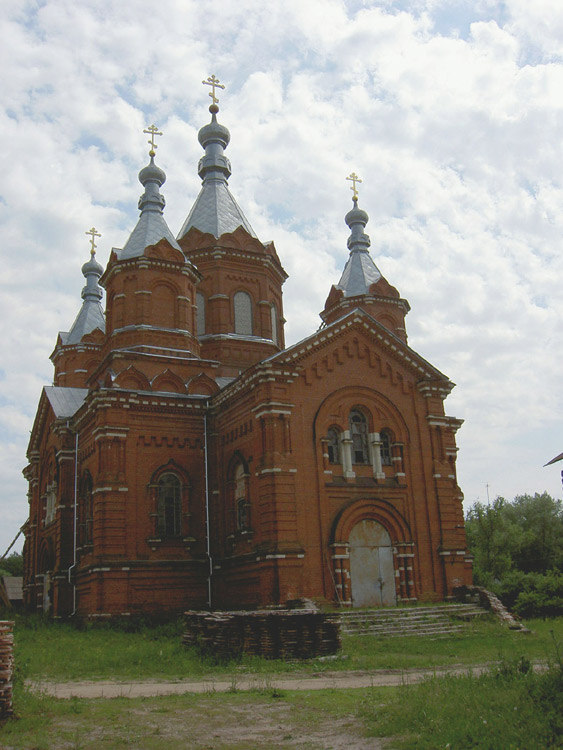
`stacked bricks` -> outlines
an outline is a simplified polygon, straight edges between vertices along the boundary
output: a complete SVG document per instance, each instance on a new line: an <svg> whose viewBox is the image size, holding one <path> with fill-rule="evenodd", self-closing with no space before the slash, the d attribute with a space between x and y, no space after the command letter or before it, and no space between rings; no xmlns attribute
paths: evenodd
<svg viewBox="0 0 563 750"><path fill-rule="evenodd" d="M496 595L484 588L479 586L468 586L461 589L464 592L474 593L479 596L480 605L490 610L501 622L513 630L519 630L525 632L530 632L522 623L517 620L511 612L509 612Z"/></svg>
<svg viewBox="0 0 563 750"><path fill-rule="evenodd" d="M13 630L14 622L0 621L0 720L5 719L12 715L13 711L12 698L12 681L14 664L13 649Z"/></svg>
<svg viewBox="0 0 563 750"><path fill-rule="evenodd" d="M341 646L338 617L316 611L302 610L298 611L278 610L277 611L217 612L212 613L189 611L185 613L186 631L182 642L188 646L196 645L202 650L222 659L227 659L246 654L255 655L270 659L307 659L336 653Z"/></svg>

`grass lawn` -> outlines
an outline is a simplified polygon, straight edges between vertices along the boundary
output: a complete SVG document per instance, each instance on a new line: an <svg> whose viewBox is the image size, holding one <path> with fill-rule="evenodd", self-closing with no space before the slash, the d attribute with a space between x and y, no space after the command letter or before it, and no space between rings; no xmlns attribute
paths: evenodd
<svg viewBox="0 0 563 750"><path fill-rule="evenodd" d="M496 620L476 621L468 626L464 633L439 640L411 637L384 640L371 636L349 636L344 639L342 652L337 659L297 662L275 661L246 657L235 663L219 663L181 645L182 622L162 626L141 628L139 632L123 632L107 626L78 631L70 625L25 616L16 618L15 637L15 654L19 674L25 678L59 680L108 679L163 679L196 678L211 674L253 673L266 674L292 673L296 674L340 670L402 669L488 662L522 655L530 660L544 660L553 654L553 641L549 631L554 631L559 640L563 640L563 617L547 621L539 620L527 623L533 633L526 634L501 627Z"/></svg>

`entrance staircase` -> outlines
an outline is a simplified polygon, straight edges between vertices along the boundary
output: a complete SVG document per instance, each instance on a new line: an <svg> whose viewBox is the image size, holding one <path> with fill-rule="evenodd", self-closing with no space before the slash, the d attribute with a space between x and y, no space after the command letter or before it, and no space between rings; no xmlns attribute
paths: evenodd
<svg viewBox="0 0 563 750"><path fill-rule="evenodd" d="M464 630L464 626L461 621L466 621L489 614L488 610L476 604L450 604L446 605L353 610L340 613L341 634L346 635L376 635L383 637L423 636L434 639L445 637Z"/></svg>

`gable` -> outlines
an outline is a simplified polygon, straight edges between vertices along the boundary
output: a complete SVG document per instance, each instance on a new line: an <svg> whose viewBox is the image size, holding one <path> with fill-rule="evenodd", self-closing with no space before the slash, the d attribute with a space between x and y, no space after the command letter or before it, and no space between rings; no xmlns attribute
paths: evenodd
<svg viewBox="0 0 563 750"><path fill-rule="evenodd" d="M267 360L272 363L300 365L305 377L321 377L324 372L329 372L340 364L353 360L365 362L367 366L378 370L380 374L388 372L399 378L417 383L422 380L431 381L439 381L450 391L454 384L442 373L370 315L361 309L357 308L319 331Z"/></svg>

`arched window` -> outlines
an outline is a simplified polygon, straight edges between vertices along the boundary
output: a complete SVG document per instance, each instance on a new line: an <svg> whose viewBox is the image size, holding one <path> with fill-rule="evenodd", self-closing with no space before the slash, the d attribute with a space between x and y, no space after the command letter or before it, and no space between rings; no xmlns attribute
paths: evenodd
<svg viewBox="0 0 563 750"><path fill-rule="evenodd" d="M328 457L329 464L337 464L341 463L340 437L340 433L338 429L332 426L328 431L327 435L328 443L327 447Z"/></svg>
<svg viewBox="0 0 563 750"><path fill-rule="evenodd" d="M235 334L252 335L253 330L252 317L252 303L250 295L245 292L240 291L234 294L234 307L235 329Z"/></svg>
<svg viewBox="0 0 563 750"><path fill-rule="evenodd" d="M235 469L234 478L234 495L237 524L237 530L242 531L250 529L250 506L247 494L247 477L242 463L239 463Z"/></svg>
<svg viewBox="0 0 563 750"><path fill-rule="evenodd" d="M356 464L365 464L369 463L368 432L368 428L366 416L359 409L353 409L350 413L349 418L350 432L350 436L352 440L352 462Z"/></svg>
<svg viewBox="0 0 563 750"><path fill-rule="evenodd" d="M391 466L391 438L390 434L388 430L385 429L380 432L380 449L381 461L382 465Z"/></svg>
<svg viewBox="0 0 563 750"><path fill-rule="evenodd" d="M173 537L181 536L181 483L179 478L173 473L164 473L158 481L157 496L157 532L159 536L168 538Z"/></svg>
<svg viewBox="0 0 563 750"><path fill-rule="evenodd" d="M206 333L205 326L205 297L201 292L197 292L196 297L197 315L196 319L197 335L200 336Z"/></svg>
<svg viewBox="0 0 563 750"><path fill-rule="evenodd" d="M273 302L270 309L271 315L271 322L272 336L272 340L275 345L278 345L278 322L277 318L278 318L276 305Z"/></svg>

